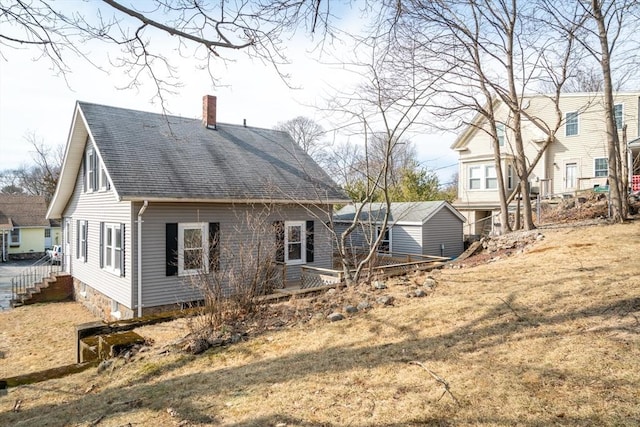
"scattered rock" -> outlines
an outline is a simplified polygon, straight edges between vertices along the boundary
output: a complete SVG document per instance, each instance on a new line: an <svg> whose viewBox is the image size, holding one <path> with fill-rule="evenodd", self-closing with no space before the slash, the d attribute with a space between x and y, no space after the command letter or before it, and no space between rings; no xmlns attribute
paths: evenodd
<svg viewBox="0 0 640 427"><path fill-rule="evenodd" d="M340 313L335 312L333 313L332 313L328 316L327 317L328 320L332 322L339 321L344 319L344 316Z"/></svg>
<svg viewBox="0 0 640 427"><path fill-rule="evenodd" d="M394 297L385 295L385 296L378 297L376 300L377 303L384 306L389 306L393 305L394 299Z"/></svg>
<svg viewBox="0 0 640 427"><path fill-rule="evenodd" d="M332 289L328 289L326 292L327 295L333 295L338 291L334 288L330 288Z"/></svg>
<svg viewBox="0 0 640 427"><path fill-rule="evenodd" d="M358 312L358 308L352 305L349 305L345 306L344 310L346 313L353 314Z"/></svg>
<svg viewBox="0 0 640 427"><path fill-rule="evenodd" d="M105 360L104 360L98 365L97 370L98 373L102 373L103 372L111 366L113 362L113 360L109 359Z"/></svg>
<svg viewBox="0 0 640 427"><path fill-rule="evenodd" d="M382 290L387 288L386 284L383 282L379 281L375 281L372 283L372 287L375 289Z"/></svg>
<svg viewBox="0 0 640 427"><path fill-rule="evenodd" d="M415 297L421 298L426 296L426 292L423 290L422 289L418 289L413 293Z"/></svg>
<svg viewBox="0 0 640 427"><path fill-rule="evenodd" d="M359 302L356 308L360 311L362 311L367 310L371 308L371 304L367 301L362 301L360 302Z"/></svg>
<svg viewBox="0 0 640 427"><path fill-rule="evenodd" d="M433 288L437 285L437 284L436 280L431 277L428 277L424 280L423 285L424 287Z"/></svg>
<svg viewBox="0 0 640 427"><path fill-rule="evenodd" d="M209 342L203 338L199 338L197 339L191 340L181 349L188 353L196 355L202 353L207 350L210 346Z"/></svg>

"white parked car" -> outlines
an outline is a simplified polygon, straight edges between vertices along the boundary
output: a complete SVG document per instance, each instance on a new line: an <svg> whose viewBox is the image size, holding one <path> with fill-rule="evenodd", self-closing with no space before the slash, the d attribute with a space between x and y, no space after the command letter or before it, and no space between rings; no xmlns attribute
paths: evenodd
<svg viewBox="0 0 640 427"><path fill-rule="evenodd" d="M46 251L47 255L48 256L51 263L52 264L61 264L62 258L62 246L60 245L55 245L52 247L53 248Z"/></svg>

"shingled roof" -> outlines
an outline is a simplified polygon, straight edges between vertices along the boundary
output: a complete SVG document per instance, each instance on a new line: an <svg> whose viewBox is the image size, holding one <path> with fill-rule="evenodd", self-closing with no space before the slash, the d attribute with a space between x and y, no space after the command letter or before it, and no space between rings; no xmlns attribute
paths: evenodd
<svg viewBox="0 0 640 427"><path fill-rule="evenodd" d="M348 201L347 197L325 172L296 144L286 132L230 124L216 123L214 128L206 126L200 120L87 103L78 101L63 166L61 186L73 186L82 161L82 153L78 146L84 146L88 134L93 140L99 155L105 166L118 197L122 200L191 201L284 201L338 203ZM52 204L59 203L57 199L70 197L70 191L58 188ZM55 217L62 211L59 205L49 212Z"/></svg>
<svg viewBox="0 0 640 427"><path fill-rule="evenodd" d="M426 201L422 202L397 202L391 203L388 221L392 224L413 224L417 225L425 222L438 212L439 210L444 208L448 209L457 216L464 222L464 217L446 201ZM386 210L386 203L370 203L365 205L360 214L360 221L378 223L383 221ZM339 222L352 222L355 216L356 210L359 206L355 204L351 204L346 206L334 213L334 221Z"/></svg>
<svg viewBox="0 0 640 427"><path fill-rule="evenodd" d="M43 196L24 195L20 194L0 194L0 227L4 228L21 227L50 227L50 221L46 219L47 205Z"/></svg>

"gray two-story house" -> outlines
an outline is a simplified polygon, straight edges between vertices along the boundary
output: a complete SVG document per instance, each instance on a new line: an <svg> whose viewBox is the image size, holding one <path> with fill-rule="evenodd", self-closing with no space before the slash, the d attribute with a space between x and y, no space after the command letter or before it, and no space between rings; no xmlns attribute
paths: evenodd
<svg viewBox="0 0 640 427"><path fill-rule="evenodd" d="M285 132L216 122L216 97L206 95L203 100L203 120L191 119L80 102L76 104L59 182L46 217L62 220L63 268L73 276L75 296L101 317L111 319L136 317L200 300L203 293L191 283L194 275L230 271L231 264L237 266L252 256L251 251L276 243L275 261L283 266L283 283L299 281L301 265L331 268L332 246L330 234L324 225L330 220L333 203L348 203L348 199L329 177Z"/></svg>

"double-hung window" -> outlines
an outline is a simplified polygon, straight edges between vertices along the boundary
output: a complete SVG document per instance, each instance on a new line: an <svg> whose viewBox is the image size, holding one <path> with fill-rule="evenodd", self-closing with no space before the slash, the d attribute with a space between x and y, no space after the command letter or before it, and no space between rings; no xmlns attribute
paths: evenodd
<svg viewBox="0 0 640 427"><path fill-rule="evenodd" d="M289 264L302 264L306 262L305 257L305 221L287 221L285 224L285 243L284 241L285 249L285 262Z"/></svg>
<svg viewBox="0 0 640 427"><path fill-rule="evenodd" d="M209 260L208 253L208 223L180 223L178 226L178 275L187 275L201 273L207 273Z"/></svg>
<svg viewBox="0 0 640 427"><path fill-rule="evenodd" d="M481 189L482 181L482 170L480 166L470 166L469 169L469 190Z"/></svg>
<svg viewBox="0 0 640 427"><path fill-rule="evenodd" d="M18 228L13 228L11 232L10 241L10 246L19 246L21 241L21 236L20 229Z"/></svg>
<svg viewBox="0 0 640 427"><path fill-rule="evenodd" d="M98 191L98 181L99 177L98 164L98 160L96 152L91 148L89 148L86 154L85 169L86 167L86 187L88 191Z"/></svg>
<svg viewBox="0 0 640 427"><path fill-rule="evenodd" d="M604 177L608 176L608 160L605 156L605 158L598 158L594 159L594 176L597 177Z"/></svg>
<svg viewBox="0 0 640 427"><path fill-rule="evenodd" d="M102 265L104 269L122 277L124 260L123 258L124 234L124 226L121 224L104 223L103 225L102 236Z"/></svg>
<svg viewBox="0 0 640 427"><path fill-rule="evenodd" d="M615 104L614 106L614 110L613 112L617 131L622 130L623 126L623 104Z"/></svg>
<svg viewBox="0 0 640 427"><path fill-rule="evenodd" d="M84 261L85 262L87 261L88 239L88 225L87 221L81 220L77 220L76 245L76 258Z"/></svg>
<svg viewBox="0 0 640 427"><path fill-rule="evenodd" d="M497 182L496 169L494 165L489 165L485 166L485 189L496 189L497 187Z"/></svg>
<svg viewBox="0 0 640 427"><path fill-rule="evenodd" d="M578 112L567 112L565 115L565 136L573 136L578 135L579 131L579 117Z"/></svg>

